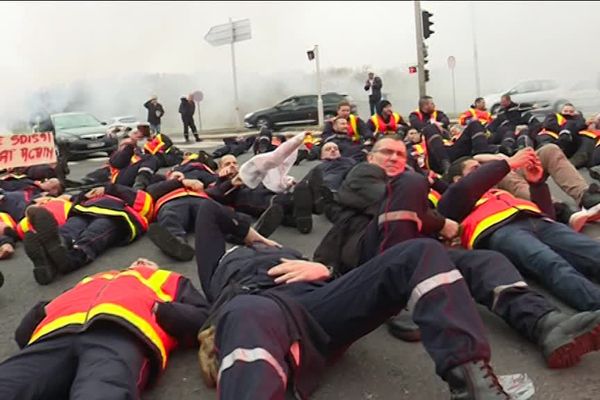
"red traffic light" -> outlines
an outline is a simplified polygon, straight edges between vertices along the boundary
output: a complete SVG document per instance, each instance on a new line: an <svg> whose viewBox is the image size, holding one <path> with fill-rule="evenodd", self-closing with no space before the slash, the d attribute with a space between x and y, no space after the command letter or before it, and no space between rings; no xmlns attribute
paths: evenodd
<svg viewBox="0 0 600 400"><path fill-rule="evenodd" d="M417 73L417 66L409 66L409 74L413 74Z"/></svg>

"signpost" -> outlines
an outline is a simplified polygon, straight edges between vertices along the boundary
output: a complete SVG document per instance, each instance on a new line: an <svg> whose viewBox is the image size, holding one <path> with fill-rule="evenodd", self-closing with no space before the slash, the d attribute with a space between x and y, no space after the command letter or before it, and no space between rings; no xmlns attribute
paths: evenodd
<svg viewBox="0 0 600 400"><path fill-rule="evenodd" d="M456 108L456 99L455 80L455 76L454 69L455 71L456 60L454 56L449 56L447 62L448 62L448 66L451 71L452 79L453 104L453 112L455 115L457 111Z"/></svg>
<svg viewBox="0 0 600 400"><path fill-rule="evenodd" d="M198 128L197 126L198 132L202 130L201 114L200 107L200 103L203 99L203 92L199 90L197 90L192 93L192 98L195 103L196 103L197 107L196 106L198 113Z"/></svg>
<svg viewBox="0 0 600 400"><path fill-rule="evenodd" d="M322 96L322 87L321 80L320 67L319 46L316 44L312 50L307 51L307 54L309 61L315 60L316 66L316 74L317 92L318 124L321 129L324 125L324 112Z"/></svg>
<svg viewBox="0 0 600 400"><path fill-rule="evenodd" d="M214 46L220 46L229 44L231 49L232 68L233 78L235 109L236 122L238 127L241 126L241 119L239 107L239 100L237 82L237 75L235 57L235 50L234 43L237 42L251 39L251 27L249 19L234 21L230 18L228 23L214 26L211 28L204 38L207 42Z"/></svg>

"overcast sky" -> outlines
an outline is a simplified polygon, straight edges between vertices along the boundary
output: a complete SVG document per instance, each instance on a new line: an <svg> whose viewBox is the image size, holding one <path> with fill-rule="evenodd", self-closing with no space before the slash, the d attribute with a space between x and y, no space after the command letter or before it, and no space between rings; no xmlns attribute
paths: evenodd
<svg viewBox="0 0 600 400"><path fill-rule="evenodd" d="M170 2L92 3L80 2L46 3L0 2L0 91L7 92L24 92L43 86L80 79L95 79L134 73L185 73L199 77L199 85L211 86L216 78L224 86L231 87L230 53L228 47L213 47L203 39L210 26L234 19L250 18L252 25L252 40L237 44L236 50L240 79L246 86L257 77L274 77L292 73L311 73L315 65L307 61L305 51L315 44L321 45L322 67L367 67L377 72L396 68L407 74L407 67L416 60L413 2ZM505 89L518 79L569 76L596 79L600 71L600 52L598 48L600 3L570 2L445 2L423 1L421 7L433 13L435 34L428 40L430 57L429 69L438 73L432 75L432 86L437 88L437 96L445 96L450 75L446 66L447 56L455 55L457 80L463 97L470 98L474 95L473 64L473 23L477 37L483 93ZM257 90L265 90L262 80Z"/></svg>

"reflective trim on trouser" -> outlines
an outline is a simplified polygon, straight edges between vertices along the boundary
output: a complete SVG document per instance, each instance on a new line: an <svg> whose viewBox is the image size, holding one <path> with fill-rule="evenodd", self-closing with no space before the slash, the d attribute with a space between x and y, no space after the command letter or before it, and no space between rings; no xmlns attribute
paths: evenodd
<svg viewBox="0 0 600 400"><path fill-rule="evenodd" d="M492 305L492 309L493 311L496 307L497 303L503 291L510 288L524 288L528 287L527 283L523 281L519 281L511 284L502 285L495 287L493 291L494 293L494 297Z"/></svg>
<svg viewBox="0 0 600 400"><path fill-rule="evenodd" d="M239 361L249 363L259 361L263 361L269 364L277 373L281 379L284 388L287 387L287 376L284 369L273 355L263 348L256 347L251 349L239 348L234 349L234 350L222 359L218 374L218 381L220 381L221 375L223 372L233 366L235 362Z"/></svg>
<svg viewBox="0 0 600 400"><path fill-rule="evenodd" d="M387 222L400 221L400 220L405 221L412 221L416 223L419 231L420 231L422 226L422 222L417 213L413 211L400 210L398 211L393 211L384 213L379 215L378 220L378 224L380 225Z"/></svg>
<svg viewBox="0 0 600 400"><path fill-rule="evenodd" d="M434 289L441 286L450 284L455 282L463 278L461 274L456 268L452 270L447 272L437 274L421 282L415 286L412 292L408 302L408 307L413 308L422 297Z"/></svg>

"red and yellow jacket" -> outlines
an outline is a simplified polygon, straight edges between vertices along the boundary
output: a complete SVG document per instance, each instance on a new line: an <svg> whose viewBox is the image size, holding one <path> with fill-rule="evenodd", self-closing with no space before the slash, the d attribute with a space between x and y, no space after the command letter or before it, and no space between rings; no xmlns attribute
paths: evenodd
<svg viewBox="0 0 600 400"><path fill-rule="evenodd" d="M68 217L70 210L72 206L72 202L68 200L61 198L50 199L47 203L45 203L39 206L44 208L50 212L58 223L58 226L62 226L66 221ZM21 240L23 240L26 232L34 230L31 225L29 221L27 215L17 224L16 230L18 235Z"/></svg>
<svg viewBox="0 0 600 400"><path fill-rule="evenodd" d="M508 192L497 189L491 189L486 192L475 205L472 211L461 223L463 229L461 239L463 247L470 249L474 248L480 238L484 237L489 230L511 219L518 214L525 212L533 214L542 215L542 212L538 206L532 202L517 198Z"/></svg>
<svg viewBox="0 0 600 400"><path fill-rule="evenodd" d="M88 199L83 197L71 208L70 215L74 214L93 215L117 218L122 219L126 224L130 231L129 242L135 240L138 236L147 231L149 221L153 214L154 203L152 197L144 191L140 190L136 190L122 185L114 184L106 184L104 195Z"/></svg>
<svg viewBox="0 0 600 400"><path fill-rule="evenodd" d="M406 124L400 114L394 112L391 117L387 123L383 120L382 116L378 114L371 116L370 120L373 126L373 134L395 134L400 124Z"/></svg>
<svg viewBox="0 0 600 400"><path fill-rule="evenodd" d="M148 346L159 361L161 368L166 368L169 353L177 345L176 340L167 334L157 322L153 309L156 302L173 302L177 298L178 286L181 275L165 270L157 270L144 266L138 266L122 271L108 271L84 278L76 286L62 294L45 306L45 317L37 325L27 344L35 343L40 340L66 333L74 333L86 330L94 321L103 320L114 322L130 330Z"/></svg>
<svg viewBox="0 0 600 400"><path fill-rule="evenodd" d="M156 134L153 139L148 142L144 145L144 153L152 155L155 155L159 153L167 153L171 150L172 146L172 142L166 135L160 134Z"/></svg>
<svg viewBox="0 0 600 400"><path fill-rule="evenodd" d="M472 120L477 120L484 126L491 122L492 118L491 114L487 111L479 110L472 107L459 116L459 123L462 125L466 125Z"/></svg>

